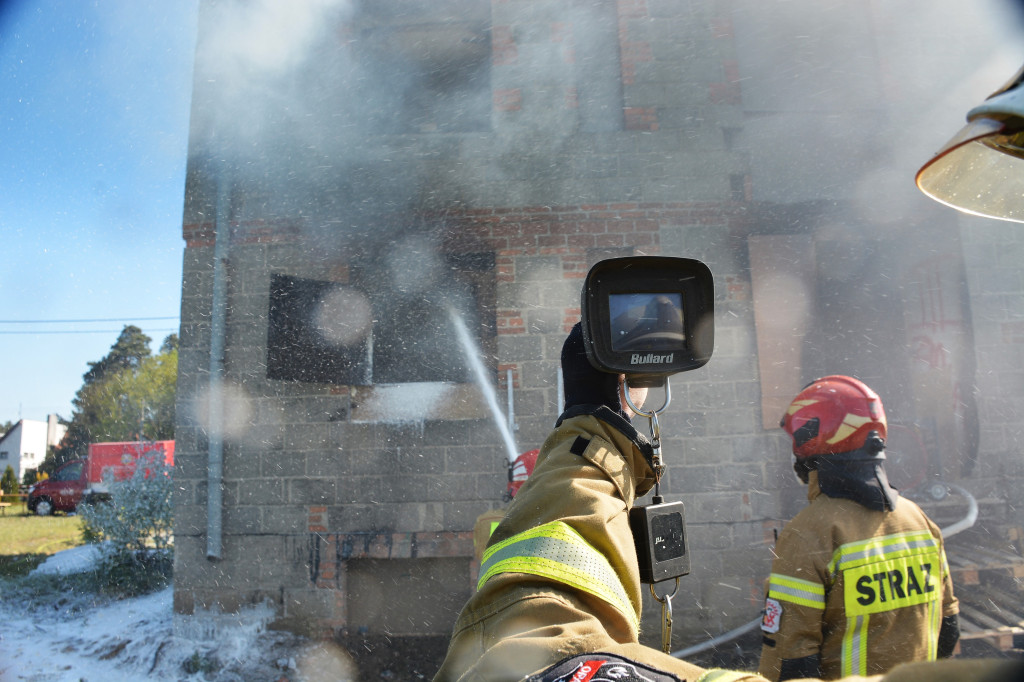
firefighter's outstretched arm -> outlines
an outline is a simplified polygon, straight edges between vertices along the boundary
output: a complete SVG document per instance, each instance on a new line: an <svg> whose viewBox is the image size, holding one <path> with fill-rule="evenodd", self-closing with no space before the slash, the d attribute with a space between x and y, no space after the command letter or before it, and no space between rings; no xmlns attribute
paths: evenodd
<svg viewBox="0 0 1024 682"><path fill-rule="evenodd" d="M597 371L587 361L578 324L565 342L562 355L566 408L543 446L532 475L514 499L504 520L493 533L481 566L478 590L460 614L445 662L435 679L439 681L545 679L560 679L568 672L587 667L610 666L616 675L636 674L622 679L698 680L709 672L639 643L641 589L628 512L635 500L654 485L650 442L629 423L621 399L621 377ZM743 679L751 675L742 672L724 679Z"/></svg>

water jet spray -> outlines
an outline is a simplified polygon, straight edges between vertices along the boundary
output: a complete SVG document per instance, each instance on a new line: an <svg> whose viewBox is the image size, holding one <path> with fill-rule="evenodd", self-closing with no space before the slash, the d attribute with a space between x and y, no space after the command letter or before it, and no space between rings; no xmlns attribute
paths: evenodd
<svg viewBox="0 0 1024 682"><path fill-rule="evenodd" d="M448 311L456 332L457 337L472 371L477 385L484 396L507 451L509 467L513 465L519 454L511 429L497 402L496 391L483 364L476 344L470 335L460 314L454 307L449 306Z"/></svg>

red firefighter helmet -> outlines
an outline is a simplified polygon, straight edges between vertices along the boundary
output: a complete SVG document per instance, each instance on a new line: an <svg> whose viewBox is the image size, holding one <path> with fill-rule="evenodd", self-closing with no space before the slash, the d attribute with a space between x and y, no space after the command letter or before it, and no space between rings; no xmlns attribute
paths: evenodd
<svg viewBox="0 0 1024 682"><path fill-rule="evenodd" d="M887 424L882 403L878 395L861 381L847 376L831 375L816 380L804 388L789 405L780 425L793 439L793 452L798 458L847 452L861 448L873 430L884 440L887 433Z"/></svg>
<svg viewBox="0 0 1024 682"><path fill-rule="evenodd" d="M539 449L535 449L523 453L518 456L510 466L509 476L509 480L507 488L507 495L509 499L513 498L527 479L532 474L539 453Z"/></svg>

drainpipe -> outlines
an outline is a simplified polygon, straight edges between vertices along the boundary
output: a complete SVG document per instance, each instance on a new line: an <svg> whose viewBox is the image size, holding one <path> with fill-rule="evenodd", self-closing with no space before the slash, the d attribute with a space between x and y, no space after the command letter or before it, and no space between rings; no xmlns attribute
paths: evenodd
<svg viewBox="0 0 1024 682"><path fill-rule="evenodd" d="M229 183L223 170L218 183L215 223L215 237L213 271L213 286L211 308L211 327L209 377L209 408L207 432L208 446L207 525L207 560L220 560L222 552L222 495L223 473L223 385L225 334L227 303L226 265L229 239Z"/></svg>

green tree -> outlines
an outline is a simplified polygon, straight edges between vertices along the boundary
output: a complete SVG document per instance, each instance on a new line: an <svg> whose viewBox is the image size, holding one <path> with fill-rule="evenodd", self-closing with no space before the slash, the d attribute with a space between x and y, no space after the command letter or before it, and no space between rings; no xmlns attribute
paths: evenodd
<svg viewBox="0 0 1024 682"><path fill-rule="evenodd" d="M38 468L27 468L23 471L22 480L22 486L31 486L40 480L40 476Z"/></svg>
<svg viewBox="0 0 1024 682"><path fill-rule="evenodd" d="M68 424L68 429L58 445L48 452L40 466L40 471L49 475L66 462L86 456L90 439L90 431L84 416L73 412L73 418Z"/></svg>
<svg viewBox="0 0 1024 682"><path fill-rule="evenodd" d="M172 333L166 337L162 343L159 351L161 354L168 353L171 351L177 351L179 346L179 340L178 335Z"/></svg>
<svg viewBox="0 0 1024 682"><path fill-rule="evenodd" d="M124 328L108 354L98 362L89 362L90 368L83 376L84 382L73 401L74 408L67 432L52 457L48 455L39 469L49 474L62 464L72 459L86 457L91 442L149 439L156 440L173 439L177 365L177 336L173 334L164 339L159 355L152 356L149 347L150 338L138 328L130 325Z"/></svg>
<svg viewBox="0 0 1024 682"><path fill-rule="evenodd" d="M15 423L10 421L4 421L0 426L0 437L6 434L9 430L15 426Z"/></svg>
<svg viewBox="0 0 1024 682"><path fill-rule="evenodd" d="M7 465L0 480L0 490L2 490L3 494L11 494L17 492L18 488L18 484L15 472L11 465Z"/></svg>
<svg viewBox="0 0 1024 682"><path fill-rule="evenodd" d="M99 361L88 363L90 368L83 377L86 385L101 381L108 373L137 368L143 360L151 355L150 346L151 338L143 333L141 329L133 325L126 325L108 354Z"/></svg>
<svg viewBox="0 0 1024 682"><path fill-rule="evenodd" d="M89 387L86 396L92 419L90 434L94 442L147 439L152 440L172 439L174 434L174 405L178 355L176 349L166 353L144 359L137 368L120 370L111 374L103 380Z"/></svg>

